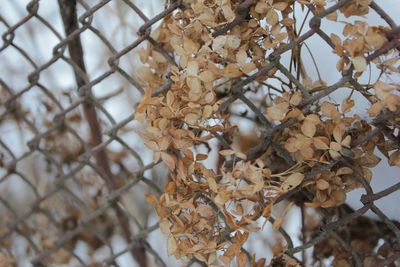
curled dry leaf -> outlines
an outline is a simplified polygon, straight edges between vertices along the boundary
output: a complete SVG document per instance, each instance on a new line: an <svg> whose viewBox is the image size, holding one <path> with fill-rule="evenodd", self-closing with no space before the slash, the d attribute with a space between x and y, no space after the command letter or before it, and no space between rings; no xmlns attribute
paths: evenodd
<svg viewBox="0 0 400 267"><path fill-rule="evenodd" d="M357 72L362 72L366 69L367 65L367 62L365 58L361 56L358 56L351 59L351 60L353 64L354 68Z"/></svg>
<svg viewBox="0 0 400 267"><path fill-rule="evenodd" d="M168 238L168 242L167 247L168 255L175 255L177 251L178 248L177 243L173 235L171 233Z"/></svg>
<svg viewBox="0 0 400 267"><path fill-rule="evenodd" d="M305 136L310 137L310 138L314 136L316 132L316 128L315 124L308 120L305 120L302 125L301 128L302 131Z"/></svg>
<svg viewBox="0 0 400 267"><path fill-rule="evenodd" d="M388 161L390 166L395 166L400 167L400 150L396 150L398 151L393 152L390 156Z"/></svg>
<svg viewBox="0 0 400 267"><path fill-rule="evenodd" d="M354 106L355 104L354 100L350 99L347 99L343 100L341 107L342 112L345 113L349 112Z"/></svg>
<svg viewBox="0 0 400 267"><path fill-rule="evenodd" d="M328 150L329 148L329 143L330 143L328 138L324 137L314 137L313 140L313 144L316 149L323 150Z"/></svg>
<svg viewBox="0 0 400 267"><path fill-rule="evenodd" d="M325 180L324 179L320 179L318 180L317 180L316 184L318 189L321 190L325 190L329 188L330 187L329 183Z"/></svg>
<svg viewBox="0 0 400 267"><path fill-rule="evenodd" d="M267 113L268 115L271 119L279 121L284 119L285 117L285 113L283 111L276 107L268 107L267 109Z"/></svg>
<svg viewBox="0 0 400 267"><path fill-rule="evenodd" d="M285 178L282 185L283 190L286 191L293 189L300 185L303 182L304 178L304 174L300 173L296 172L298 173L294 173Z"/></svg>
<svg viewBox="0 0 400 267"><path fill-rule="evenodd" d="M219 153L220 154L223 156L230 156L236 153L235 152L234 150L227 149L229 150L220 150Z"/></svg>
<svg viewBox="0 0 400 267"><path fill-rule="evenodd" d="M162 152L161 154L161 158L163 162L167 165L171 172L172 171L175 169L175 161L174 157L165 152Z"/></svg>

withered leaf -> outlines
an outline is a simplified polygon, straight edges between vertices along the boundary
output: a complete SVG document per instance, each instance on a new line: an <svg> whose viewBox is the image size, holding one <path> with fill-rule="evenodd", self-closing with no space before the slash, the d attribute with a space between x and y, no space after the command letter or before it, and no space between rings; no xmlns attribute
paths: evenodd
<svg viewBox="0 0 400 267"><path fill-rule="evenodd" d="M293 173L284 179L282 186L283 190L286 191L293 189L300 185L304 179L304 174L297 172L295 173Z"/></svg>
<svg viewBox="0 0 400 267"><path fill-rule="evenodd" d="M313 144L315 147L316 148L320 150L328 150L329 148L328 143L329 145L329 139L325 137L314 137L313 140Z"/></svg>
<svg viewBox="0 0 400 267"><path fill-rule="evenodd" d="M172 172L175 168L175 162L174 157L169 154L165 152L161 152L161 158L163 161L168 167Z"/></svg>
<svg viewBox="0 0 400 267"><path fill-rule="evenodd" d="M177 249L178 248L177 243L173 235L171 233L168 238L168 242L167 247L168 255L174 255L176 253Z"/></svg>
<svg viewBox="0 0 400 267"><path fill-rule="evenodd" d="M305 136L310 137L310 138L314 136L316 132L316 126L311 122L307 120L305 120L302 125L301 128L302 131Z"/></svg>

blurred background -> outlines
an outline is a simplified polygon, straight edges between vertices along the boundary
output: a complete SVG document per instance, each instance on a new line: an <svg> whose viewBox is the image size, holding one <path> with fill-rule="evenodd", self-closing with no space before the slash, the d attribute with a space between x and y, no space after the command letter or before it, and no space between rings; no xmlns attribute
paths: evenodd
<svg viewBox="0 0 400 267"><path fill-rule="evenodd" d="M178 266L185 264L167 255L167 240L157 227L157 217L144 198L146 193L160 194L167 178L166 167L161 164L152 167L152 154L137 134L144 126L134 119L135 109L142 96L139 51L150 43L137 33L141 25L166 9L162 0L78 0L77 9L86 73L84 78L91 84L93 102L102 130L102 142L96 145L94 150L106 149L110 164L110 171L121 180L124 185L119 193L117 205L129 219L132 234L147 233L128 244L123 230L108 229L118 222L118 215L109 203L113 196L102 178L104 173L96 167L93 150L88 149L88 141L91 133L82 111L83 95L78 93L73 64L64 42L65 32L57 0L28 1L24 0L2 0L0 11L0 33L3 39L0 48L0 254L13 255L15 266L30 266L32 260L50 250L54 266L101 266L94 264L107 263L122 266L137 266L129 251L140 242L146 249L150 261L149 266ZM325 50L332 50L316 36L305 41L310 51L303 49L303 59L313 83L321 79L332 85L341 78L335 67L339 58ZM251 252L271 260L273 244L280 238L268 223L263 231L252 236L246 247ZM380 191L400 181L399 168L389 167L384 158L373 170L372 188L376 191ZM287 212L283 226L291 236L295 245L300 244L301 210L284 202L275 209L276 214ZM400 192L396 192L376 202L377 206L391 219L400 220ZM380 6L399 24L400 0L378 0ZM252 121L232 117L243 136L257 133L257 127ZM344 18L339 17L337 22L323 20L322 28L328 34L333 33L342 36ZM355 92L356 108L351 111L367 119L368 103ZM360 189L349 193L347 203L355 209L363 207L359 199L364 190ZM372 25L385 25L383 20L373 11L368 16L351 19L365 21ZM340 104L351 92L344 88L327 97ZM213 141L207 165L215 169L217 158L217 143ZM372 67L371 72L363 74L359 81L366 83L379 72ZM298 6L296 10L297 20L300 25L306 14ZM236 104L231 108L239 113L247 109L243 104ZM284 65L289 63L289 54L281 57ZM152 26L153 31L159 25L159 21ZM279 80L270 82L279 87Z"/></svg>

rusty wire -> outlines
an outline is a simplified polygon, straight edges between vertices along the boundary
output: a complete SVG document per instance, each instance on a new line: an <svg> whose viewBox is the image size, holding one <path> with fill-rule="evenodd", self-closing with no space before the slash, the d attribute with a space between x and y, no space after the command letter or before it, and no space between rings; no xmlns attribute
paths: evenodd
<svg viewBox="0 0 400 267"><path fill-rule="evenodd" d="M5 29L2 34L3 43L0 48L0 54L13 47L34 69L27 77L28 84L23 88L18 90L0 78L2 109L0 115L0 124L9 116L24 123L34 135L28 143L29 150L17 157L9 146L9 141L0 136L0 145L2 153L7 159L0 167L6 171L0 179L0 186L13 175L17 175L29 186L36 196L28 209L21 213L15 211L11 203L0 194L0 202L12 215L12 220L7 222L0 232L0 248L12 235L21 235L26 239L33 254L31 261L34 266L46 266L46 260L61 248L69 249L75 259L85 267L85 262L68 247L68 243L86 230L101 240L107 246L111 248L110 242L101 230L95 228L91 223L111 209L115 212L118 225L126 238L127 247L120 251L112 251L111 256L103 260L104 265L116 265L115 259L125 253L131 253L141 266L146 266L145 252L152 254L160 266L166 265L158 254L145 239L149 234L158 228L157 224L143 228L139 226L135 232L129 225L135 220L119 204L120 198L141 181L157 192L162 191L144 176L145 171L154 168L157 164L144 165L139 153L121 139L119 135L120 131L134 120L134 113L119 122L115 121L102 104L91 92L92 87L102 82L110 76L119 75L142 95L144 90L134 76L124 70L119 60L143 44L150 43L173 65L175 59L151 38L152 26L180 7L180 1L173 1L166 6L165 10L152 18L148 18L133 1L123 0L125 7L139 16L143 22L138 29L137 38L120 51L113 47L113 41L93 25L94 16L109 3L117 0L103 0L90 7L84 0L75 1L59 0L60 10L59 17L63 20L64 32L59 32L37 12L45 4L37 0L31 0L26 7L28 14L14 24L10 24L1 16L1 23ZM304 94L305 98L299 106L305 111L314 102L332 93L349 81L354 87L361 87L354 78L351 71L343 72L341 79L321 92L310 94L296 77L280 63L281 55L291 50L297 45L312 37L320 38L330 46L334 47L328 36L320 29L321 19L352 0L341 0L321 13L316 13L312 5L308 6L314 17L310 21L310 30L289 43L276 49L269 57L269 64L251 76L245 77L233 86L232 93L219 108L224 109L238 99L248 106L256 115L260 124L266 128L264 141L250 151L248 159L255 159L272 144L270 136L293 124L296 120L290 120L280 125L272 127L261 111L245 95L245 86L255 81L275 67ZM89 167L92 172L103 179L107 188L107 192L99 206L84 215L73 228L61 233L51 247L44 248L23 229L32 216L39 214L44 215L57 228L61 227L51 212L41 205L65 189L64 185L70 180L77 180L76 174ZM400 249L400 233L399 224L391 220L373 203L400 189L400 182L380 192L374 192L363 176L355 171L356 178L364 185L365 193L361 199L363 206L356 210L348 210L340 217L332 217L328 211L320 211L330 219L320 229L320 233L295 248L290 235L282 228L278 229L288 245L288 254L295 254L315 245L330 237L334 238L352 257L354 266L363 266L362 259L335 231L372 210L395 236L395 248ZM36 64L31 54L18 46L14 39L19 33L19 29L24 27L33 19L38 20L60 40L52 51L52 57L42 64ZM58 61L62 61L72 67L75 75L75 91L79 92L68 107L63 107L51 89L44 86L40 80L41 74ZM19 101L23 95L39 88L60 110L53 118L52 125L45 130L35 125L33 121L25 115ZM51 190L41 196L28 177L19 171L20 162L36 153L42 155L43 159L56 167L59 172ZM76 137L84 148L73 160L72 168L65 172L60 161L40 145L42 140L62 129ZM88 77L85 65L81 35L87 32L95 34L108 49L111 55L107 58L108 70L94 78ZM139 168L130 175L130 179L123 180L111 171L112 160L106 152L106 146L116 141L138 162ZM369 7L385 20L391 29L388 42L379 50L367 57L368 62L393 48L400 49L399 26L373 1ZM65 123L67 116L78 109L82 109L90 134L89 141L85 141L77 130ZM388 118L400 115L399 111L379 116L372 123L376 128L367 135L359 138L354 145L361 145L385 128ZM247 17L241 15L236 20L215 32L214 36L224 34ZM380 263L380 266L386 266L396 261L400 256L399 249ZM298 194L307 194L298 188L278 198L278 202ZM105 130L99 122L99 113L108 118L112 126ZM306 179L311 179L324 169L316 169L306 174ZM168 90L170 83L166 84L155 90L155 95ZM83 14L77 16L76 3L83 9ZM244 1L242 9L245 10L253 1ZM352 167L348 162L342 159L340 163ZM332 168L333 163L325 168Z"/></svg>

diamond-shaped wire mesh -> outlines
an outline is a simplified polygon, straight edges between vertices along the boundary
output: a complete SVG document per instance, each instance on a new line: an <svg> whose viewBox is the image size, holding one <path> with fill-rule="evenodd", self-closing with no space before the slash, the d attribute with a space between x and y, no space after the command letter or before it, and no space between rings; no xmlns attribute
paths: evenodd
<svg viewBox="0 0 400 267"><path fill-rule="evenodd" d="M16 266L47 266L60 263L83 266L117 265L121 256L131 255L140 266L166 266L166 253L152 248L161 241L149 235L159 229L151 208L144 200L145 192L162 193L164 181L157 180L155 173L163 172L163 167L151 162L144 144L139 143L135 129L140 126L134 119L136 105L145 91L141 86L140 78L134 74L138 63L138 49L151 44L170 64L175 64L173 56L152 38L152 31L160 21L180 7L180 1L172 1L164 5L148 3L146 8L132 0L106 0L100 1L74 0L45 1L33 0L22 6L20 1L9 1L0 13L0 28L3 42L0 48L1 73L0 86L0 254L10 256ZM351 72L344 72L341 79L320 92L309 93L304 86L281 62L281 56L299 44L312 38L320 38L327 44L326 49L335 47L326 33L320 29L321 20L351 0L334 1L323 13L316 13L312 5L307 6L314 16L310 21L310 29L291 42L276 49L269 57L270 63L255 73L242 79L231 88L231 94L223 104L227 105L239 99L258 116L259 110L245 94L244 87L275 67L306 96L303 107L332 93L348 82L359 87ZM319 233L299 246L293 247L292 237L281 227L279 232L289 245L292 255L317 245L332 236L352 258L354 266L362 266L362 259L342 237L339 230L361 218L369 209L378 216L383 238L387 235L393 244L399 248L400 233L399 222L391 221L373 202L400 189L400 183L375 194L367 183L363 183L367 193L362 199L363 206L357 210L345 210L334 216L329 211L321 211L327 218ZM392 29L391 34L395 37L380 50L366 58L370 61L391 48L399 48L398 27L375 2L371 2L371 8L386 20ZM290 120L267 130L270 135L277 133L294 122ZM398 249L394 254L389 254L381 265L394 263L400 254ZM264 149L267 144L261 143L248 157L255 159ZM165 84L155 90L155 94L167 91L170 85L167 77ZM385 125L387 117L383 116L374 121L375 126ZM297 194L295 190L280 198L278 202ZM269 124L261 114L259 120L261 124ZM222 35L229 30L229 26L220 30ZM322 170L306 174L311 177ZM189 265L200 263L189 259ZM8 10L13 10L14 14L7 14Z"/></svg>

